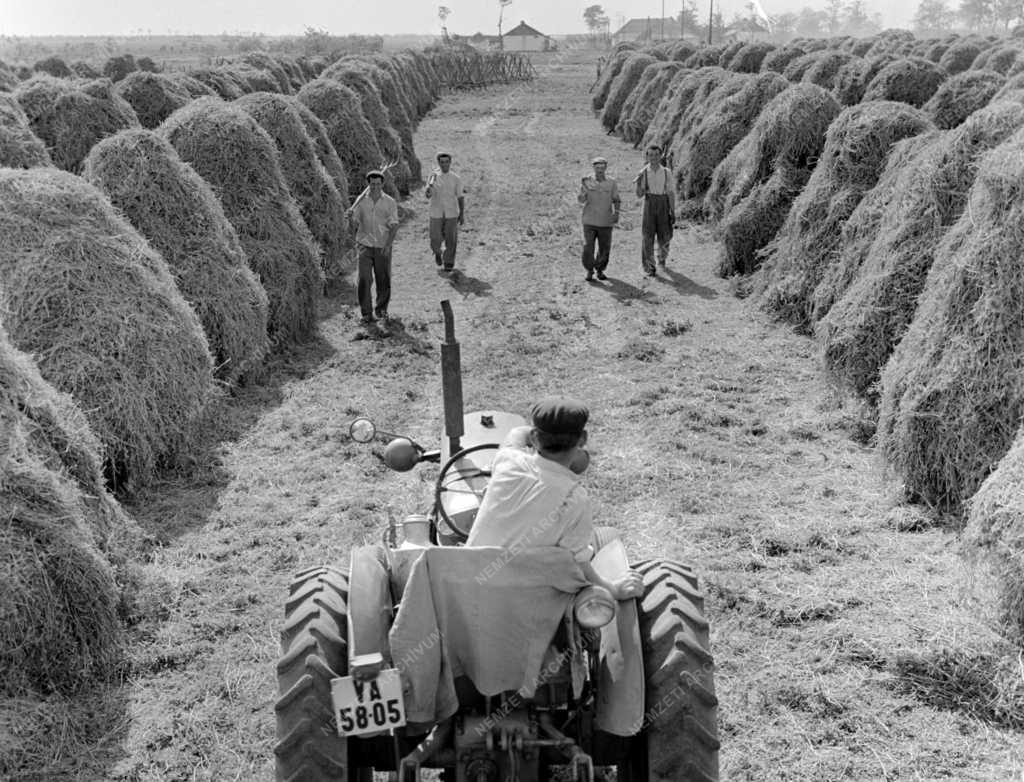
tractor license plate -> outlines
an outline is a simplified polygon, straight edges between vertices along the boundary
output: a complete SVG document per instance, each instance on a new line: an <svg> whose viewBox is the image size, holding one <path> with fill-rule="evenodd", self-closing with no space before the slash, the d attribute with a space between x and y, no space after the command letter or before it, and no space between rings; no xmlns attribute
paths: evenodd
<svg viewBox="0 0 1024 782"><path fill-rule="evenodd" d="M332 701L338 732L341 736L359 735L387 731L406 724L401 682L398 669L385 669L371 680L357 681L351 676L332 679Z"/></svg>

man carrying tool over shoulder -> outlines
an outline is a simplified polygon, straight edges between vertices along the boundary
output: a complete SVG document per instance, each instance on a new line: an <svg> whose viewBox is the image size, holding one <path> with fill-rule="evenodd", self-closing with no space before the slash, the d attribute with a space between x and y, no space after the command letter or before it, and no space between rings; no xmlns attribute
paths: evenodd
<svg viewBox="0 0 1024 782"><path fill-rule="evenodd" d="M570 549L588 582L606 588L615 599L622 600L643 596L642 575L632 570L611 582L596 573L590 561L595 554L591 503L585 488L580 483L579 474L585 470L589 460L583 448L587 439L586 425L589 415L587 408L575 400L563 397L549 397L535 404L531 411L533 425L518 427L509 432L493 462L491 479L466 543L470 546L530 547L555 546Z"/></svg>
<svg viewBox="0 0 1024 782"><path fill-rule="evenodd" d="M430 244L437 266L442 267L444 273L451 272L454 266L459 229L464 223L464 192L461 178L451 170L452 156L446 152L442 152L437 155L437 160L440 171L434 171L430 176L424 193L429 201L429 226ZM445 246L442 256L442 241Z"/></svg>
<svg viewBox="0 0 1024 782"><path fill-rule="evenodd" d="M658 145L650 145L646 151L646 164L641 170L634 181L636 186L636 195L644 200L642 219L642 264L645 275L649 277L657 277L654 256L654 243L656 238L658 243L658 265L665 267L672 237L675 211L675 199L671 170L661 164L662 150Z"/></svg>
<svg viewBox="0 0 1024 782"><path fill-rule="evenodd" d="M351 229L355 234L358 253L357 295L364 325L372 323L378 318L387 321L391 291L391 271L392 249L399 222L396 201L383 191L384 172L373 170L366 173L367 189L346 212ZM374 308L371 286L376 286L376 308Z"/></svg>

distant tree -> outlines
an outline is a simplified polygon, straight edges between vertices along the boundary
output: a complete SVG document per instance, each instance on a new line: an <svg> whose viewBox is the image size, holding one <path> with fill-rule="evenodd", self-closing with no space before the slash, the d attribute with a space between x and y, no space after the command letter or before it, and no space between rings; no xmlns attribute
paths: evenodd
<svg viewBox="0 0 1024 782"><path fill-rule="evenodd" d="M846 13L845 0L827 0L825 4L825 11L826 31L828 35L834 36L840 35Z"/></svg>
<svg viewBox="0 0 1024 782"><path fill-rule="evenodd" d="M441 23L443 38L446 44L450 42L450 37L447 29L446 22L451 13L451 9L441 4L438 8L438 16Z"/></svg>
<svg viewBox="0 0 1024 782"><path fill-rule="evenodd" d="M793 12L785 12L777 14L773 18L773 26L772 35L775 40L784 41L791 39L796 35L796 30L798 18L797 14Z"/></svg>
<svg viewBox="0 0 1024 782"><path fill-rule="evenodd" d="M952 29L955 22L955 14L948 4L947 0L921 0L913 20L914 30L920 37L935 37Z"/></svg>
<svg viewBox="0 0 1024 782"><path fill-rule="evenodd" d="M860 37L871 35L880 31L882 27L877 14L872 15L867 12L864 0L850 0L845 7L845 13L841 30L842 34Z"/></svg>
<svg viewBox="0 0 1024 782"><path fill-rule="evenodd" d="M971 30L978 30L987 27L991 24L992 16L992 0L961 0L959 11L959 16L967 27Z"/></svg>
<svg viewBox="0 0 1024 782"><path fill-rule="evenodd" d="M1013 23L1024 18L1024 0L993 0L992 9L993 18L996 24L1000 25L1004 30L1008 30Z"/></svg>
<svg viewBox="0 0 1024 782"><path fill-rule="evenodd" d="M676 18L680 25L679 29L681 33L694 33L699 25L699 21L697 8L694 2L691 0L688 2L684 2L680 11Z"/></svg>
<svg viewBox="0 0 1024 782"><path fill-rule="evenodd" d="M331 36L326 30L306 26L302 41L302 46L303 52L307 55L324 54L331 50Z"/></svg>
<svg viewBox="0 0 1024 782"><path fill-rule="evenodd" d="M828 34L829 19L829 15L828 11L818 11L804 7L798 12L796 21L795 30L796 35L800 37L821 37Z"/></svg>

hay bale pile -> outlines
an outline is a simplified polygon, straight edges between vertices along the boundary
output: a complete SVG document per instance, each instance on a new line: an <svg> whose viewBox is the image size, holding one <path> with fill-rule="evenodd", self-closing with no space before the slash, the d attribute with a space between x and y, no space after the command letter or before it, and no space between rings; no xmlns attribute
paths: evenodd
<svg viewBox="0 0 1024 782"><path fill-rule="evenodd" d="M937 63L948 75L952 76L971 69L973 63L985 47L976 40L965 39L952 43Z"/></svg>
<svg viewBox="0 0 1024 782"><path fill-rule="evenodd" d="M987 105L1007 81L1000 73L988 70L969 70L952 77L945 81L923 108L939 129L949 129L957 127L976 111Z"/></svg>
<svg viewBox="0 0 1024 782"><path fill-rule="evenodd" d="M896 59L893 55L882 54L870 59L859 58L851 60L841 67L836 75L833 87L833 93L841 105L848 106L861 102L868 85L881 70Z"/></svg>
<svg viewBox="0 0 1024 782"><path fill-rule="evenodd" d="M46 75L35 75L30 79L19 84L13 93L30 124L32 131L51 151L55 145L55 134L56 104L61 97L74 92L75 88L71 82Z"/></svg>
<svg viewBox="0 0 1024 782"><path fill-rule="evenodd" d="M745 274L755 271L759 251L766 246L782 226L793 202L809 179L823 147L829 126L840 111L840 105L822 88L809 84L796 84L780 93L762 110L749 134L715 170L705 202L705 210L713 219L722 221L719 228L724 250L718 271L723 277L738 273Z"/></svg>
<svg viewBox="0 0 1024 782"><path fill-rule="evenodd" d="M51 56L39 61L32 66L34 71L48 74L58 78L71 78L74 74L63 59L57 56Z"/></svg>
<svg viewBox="0 0 1024 782"><path fill-rule="evenodd" d="M932 97L946 77L946 73L937 65L923 58L902 58L890 63L880 70L867 86L862 101L901 101L915 107L921 107Z"/></svg>
<svg viewBox="0 0 1024 782"><path fill-rule="evenodd" d="M819 50L814 50L807 53L790 61L782 71L783 76L792 82L798 82L802 81L805 74L824 57L830 53Z"/></svg>
<svg viewBox="0 0 1024 782"><path fill-rule="evenodd" d="M829 90L833 89L836 83L838 74L844 66L859 59L853 55L842 51L825 50L808 55L808 66L803 72L800 81L815 84Z"/></svg>
<svg viewBox="0 0 1024 782"><path fill-rule="evenodd" d="M679 111L677 120L672 129L673 134L669 144L666 148L670 166L674 167L685 160L689 154L691 133L701 122L704 116L724 101L740 92L744 87L755 79L753 75L730 72L719 67L700 69L693 76L693 82L686 91L681 90L677 97Z"/></svg>
<svg viewBox="0 0 1024 782"><path fill-rule="evenodd" d="M655 143L664 148L671 140L679 115L689 101L689 97L680 97L682 91L689 91L695 82L686 78L695 72L684 66L673 76L659 102L644 134L639 144L634 143L634 146L645 145Z"/></svg>
<svg viewBox="0 0 1024 782"><path fill-rule="evenodd" d="M279 344L307 339L315 329L316 301L322 287L317 248L287 187L274 141L252 118L238 107L214 98L199 98L173 114L159 129L181 158L209 183L222 202L226 216L237 232L251 269L259 276L269 300L268 330L272 339Z"/></svg>
<svg viewBox="0 0 1024 782"><path fill-rule="evenodd" d="M248 52L239 59L241 63L270 75L276 84L276 89L271 91L279 92L286 95L294 94L294 89L290 77L281 62L265 52Z"/></svg>
<svg viewBox="0 0 1024 782"><path fill-rule="evenodd" d="M200 97L215 96L218 94L210 87L184 72L177 71L165 74L171 81L175 85L184 91L192 99Z"/></svg>
<svg viewBox="0 0 1024 782"><path fill-rule="evenodd" d="M684 62L684 67L694 69L699 69L707 67L719 66L721 56L725 49L723 45L713 45L699 48L688 58Z"/></svg>
<svg viewBox="0 0 1024 782"><path fill-rule="evenodd" d="M782 73L789 64L795 60L807 54L807 50L803 48L790 44L786 44L767 53L761 63L760 71L765 72L771 71Z"/></svg>
<svg viewBox="0 0 1024 782"><path fill-rule="evenodd" d="M777 48L774 44L764 41L755 41L746 44L737 51L724 66L729 70L746 73L758 73L766 56Z"/></svg>
<svg viewBox="0 0 1024 782"><path fill-rule="evenodd" d="M214 68L198 68L188 71L187 75L204 85L224 100L235 100L243 94L242 88L229 72L222 68Z"/></svg>
<svg viewBox="0 0 1024 782"><path fill-rule="evenodd" d="M108 480L115 486L139 486L151 481L159 465L172 464L190 447L191 427L205 407L213 388L212 361L200 323L176 287L164 261L116 211L99 191L74 175L52 169L0 170L0 310L13 345L36 356L41 373L51 384L76 398L104 446Z"/></svg>
<svg viewBox="0 0 1024 782"><path fill-rule="evenodd" d="M699 47L687 41L679 40L668 44L665 51L665 55L666 59L677 63L682 64L688 59L697 51Z"/></svg>
<svg viewBox="0 0 1024 782"><path fill-rule="evenodd" d="M609 132L613 132L618 124L622 110L629 96L638 84L646 68L660 61L652 56L643 52L636 52L623 65L610 87L603 108L601 119L603 127Z"/></svg>
<svg viewBox="0 0 1024 782"><path fill-rule="evenodd" d="M124 54L111 57L104 63L103 69L103 76L117 82L124 78L130 73L138 69L133 55L129 54Z"/></svg>
<svg viewBox="0 0 1024 782"><path fill-rule="evenodd" d="M769 102L790 86L790 82L774 71L749 76L747 82L733 95L717 102L709 102L708 109L679 146L681 154L674 159L677 195L681 199L702 198L709 187L715 168L748 133L758 116Z"/></svg>
<svg viewBox="0 0 1024 782"><path fill-rule="evenodd" d="M336 80L320 77L302 88L297 95L297 99L310 109L322 122L330 140L342 161L348 177L349 197L354 198L364 189L364 173L380 166L383 155L374 132L362 111L362 102L356 93Z"/></svg>
<svg viewBox="0 0 1024 782"><path fill-rule="evenodd" d="M267 350L267 296L248 264L235 231L209 185L191 168L184 164L166 140L150 130L127 130L95 145L86 162L82 177L105 193L110 200L165 259L181 293L197 314L209 343L218 378L230 383L256 374Z"/></svg>
<svg viewBox="0 0 1024 782"><path fill-rule="evenodd" d="M323 269L330 271L329 278L336 278L341 270L345 270L345 256L351 246L344 218L345 203L333 180L321 163L314 145L296 108L294 99L269 93L255 93L241 98L234 103L252 116L275 143L279 154L282 170L290 192L297 204L304 222L321 248Z"/></svg>
<svg viewBox="0 0 1024 782"><path fill-rule="evenodd" d="M985 554L994 567L999 590L998 600L1001 617L1018 641L1024 640L1024 428L1018 433L1012 446L970 501L968 522L965 534L966 543Z"/></svg>
<svg viewBox="0 0 1024 782"><path fill-rule="evenodd" d="M1020 260L1024 250L1024 129L1017 132L982 158L966 209L940 245L910 326L881 375L882 392L878 430L880 448L903 481L907 495L938 507L959 510L1008 451L1019 428L1024 406L1024 374L1020 370L1020 356L1024 354L1024 324L1020 304L1024 291Z"/></svg>
<svg viewBox="0 0 1024 782"><path fill-rule="evenodd" d="M837 116L829 128L823 153L807 185L794 203L762 269L763 301L767 308L801 328L808 328L811 317L811 296L829 266L836 261L841 245L842 228L864 194L876 184L892 145L898 141L932 129L931 123L920 111L902 103L887 101L871 101L847 108Z"/></svg>
<svg viewBox="0 0 1024 782"><path fill-rule="evenodd" d="M349 203L349 179L343 163L329 137L322 121L303 103L296 97L288 98L296 110L315 148L319 160L332 180L344 206L347 210Z"/></svg>
<svg viewBox="0 0 1024 782"><path fill-rule="evenodd" d="M623 66L635 54L631 46L627 48L618 49L604 65L592 90L591 108L596 112L603 109L613 83Z"/></svg>
<svg viewBox="0 0 1024 782"><path fill-rule="evenodd" d="M1007 45L1003 46L993 46L982 51L972 64L971 69L984 69L993 70L1001 74L1008 75L1019 71L1024 52L1018 45Z"/></svg>
<svg viewBox="0 0 1024 782"><path fill-rule="evenodd" d="M684 67L677 61L655 62L647 68L639 83L624 105L616 131L624 141L637 145L642 140L661 103L662 98L668 90L675 77Z"/></svg>
<svg viewBox="0 0 1024 782"><path fill-rule="evenodd" d="M19 168L31 168L39 166L48 166L52 164L44 144L31 130L28 119L15 98L4 94L0 94L0 167Z"/></svg>
<svg viewBox="0 0 1024 782"><path fill-rule="evenodd" d="M85 79L98 79L103 77L103 73L86 62L80 60L69 63L69 67L75 76Z"/></svg>
<svg viewBox="0 0 1024 782"><path fill-rule="evenodd" d="M192 97L186 89L164 74L136 71L127 76L116 85L116 92L132 106L143 128L154 129L175 111L188 103Z"/></svg>
<svg viewBox="0 0 1024 782"><path fill-rule="evenodd" d="M5 63L0 60L0 92L12 92L20 82L18 74Z"/></svg>

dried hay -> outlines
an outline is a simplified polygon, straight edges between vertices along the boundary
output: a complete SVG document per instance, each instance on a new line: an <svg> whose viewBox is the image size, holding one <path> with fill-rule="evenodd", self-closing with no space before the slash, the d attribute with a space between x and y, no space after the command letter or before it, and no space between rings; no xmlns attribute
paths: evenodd
<svg viewBox="0 0 1024 782"><path fill-rule="evenodd" d="M848 106L861 102L867 86L882 69L897 59L894 55L884 54L876 56L869 60L863 58L851 60L841 67L836 75L833 87L833 93L841 105Z"/></svg>
<svg viewBox="0 0 1024 782"><path fill-rule="evenodd" d="M903 58L886 65L871 81L864 92L863 101L901 101L915 107L921 107L932 97L946 77L945 72L935 64L922 58Z"/></svg>
<svg viewBox="0 0 1024 782"><path fill-rule="evenodd" d="M51 151L55 145L55 134L54 125L56 117L55 109L58 100L63 96L71 93L76 89L71 82L46 75L36 75L20 84L13 93L29 122L33 132Z"/></svg>
<svg viewBox="0 0 1024 782"><path fill-rule="evenodd" d="M681 64L691 57L699 48L690 42L679 40L671 43L666 52L666 59Z"/></svg>
<svg viewBox="0 0 1024 782"><path fill-rule="evenodd" d="M295 101L289 97L267 93L255 93L238 99L235 104L251 115L276 144L287 186L298 206L303 220L322 250L322 265L327 273L328 281L338 279L347 271L345 257L351 245L347 238L349 234L344 218L345 203L334 182L320 161L317 150L295 105Z"/></svg>
<svg viewBox="0 0 1024 782"><path fill-rule="evenodd" d="M659 102L640 142L634 143L634 147L655 143L664 148L671 139L672 131L680 113L685 108L677 98L684 86L692 83L686 79L695 71L683 67L673 76Z"/></svg>
<svg viewBox="0 0 1024 782"><path fill-rule="evenodd" d="M380 166L383 156L376 137L362 110L362 102L356 93L336 80L321 77L304 86L297 95L297 99L311 110L321 121L333 146L341 160L348 175L349 198L354 198L363 190L365 173Z"/></svg>
<svg viewBox="0 0 1024 782"><path fill-rule="evenodd" d="M273 73L264 69L255 67L243 62L234 62L220 67L238 85L243 94L255 92L282 92L280 83Z"/></svg>
<svg viewBox="0 0 1024 782"><path fill-rule="evenodd" d="M858 59L850 53L825 50L808 55L810 64L803 72L800 81L817 85L830 90L835 86L838 74L844 66Z"/></svg>
<svg viewBox="0 0 1024 782"><path fill-rule="evenodd" d="M49 155L43 142L31 130L28 119L17 100L11 96L0 94L0 167L17 168L29 168L52 165Z"/></svg>
<svg viewBox="0 0 1024 782"><path fill-rule="evenodd" d="M99 70L95 68L89 63L79 60L68 64L74 76L85 79L98 79L103 77L103 73Z"/></svg>
<svg viewBox="0 0 1024 782"><path fill-rule="evenodd" d="M747 274L755 270L759 251L767 245L781 227L793 202L809 179L825 143L826 134L833 119L840 113L841 107L828 92L813 84L797 84L789 87L772 99L761 112L748 135L715 170L705 202L705 209L712 219L724 221L718 228L725 248L718 270L723 277L738 273Z"/></svg>
<svg viewBox="0 0 1024 782"><path fill-rule="evenodd" d="M932 41L928 46L922 48L920 55L932 62L939 64L943 57L950 47L950 44L936 41Z"/></svg>
<svg viewBox="0 0 1024 782"><path fill-rule="evenodd" d="M1024 641L1024 428L1017 432L1014 442L993 473L987 477L969 503L969 515L964 539L968 545L984 554L992 565L997 578L999 613L1016 641Z"/></svg>
<svg viewBox="0 0 1024 782"><path fill-rule="evenodd" d="M13 92L20 82L17 74L5 66L0 66L0 93L9 92Z"/></svg>
<svg viewBox="0 0 1024 782"><path fill-rule="evenodd" d="M159 129L181 158L209 183L220 199L227 217L237 232L251 269L259 276L269 300L268 330L272 341L278 345L307 339L315 330L316 300L321 288L321 275L317 248L287 187L274 141L248 114L238 107L214 98L200 98L172 115Z"/></svg>
<svg viewBox="0 0 1024 782"><path fill-rule="evenodd" d="M35 72L42 72L58 78L69 78L74 75L63 59L57 56L51 56L36 62L32 67Z"/></svg>
<svg viewBox="0 0 1024 782"><path fill-rule="evenodd" d="M136 66L138 70L149 72L159 72L160 68L156 64L154 60L147 56L143 56L136 59Z"/></svg>
<svg viewBox="0 0 1024 782"><path fill-rule="evenodd" d="M789 87L790 83L778 73L768 72L749 76L749 80L734 94L716 102L709 101L708 109L679 146L681 153L673 158L675 169L677 194L681 199L702 198L710 185L713 172L735 146L747 135L758 116L769 102Z"/></svg>
<svg viewBox="0 0 1024 782"><path fill-rule="evenodd" d="M237 81L222 68L197 68L187 72L188 76L203 84L224 100L233 100L242 96L243 92Z"/></svg>
<svg viewBox="0 0 1024 782"><path fill-rule="evenodd" d="M659 108L663 97L677 75L684 68L679 61L657 62L647 68L644 75L624 107L617 131L625 141L636 145L642 140Z"/></svg>
<svg viewBox="0 0 1024 782"><path fill-rule="evenodd" d="M165 75L140 70L130 74L117 84L116 92L132 106L143 128L154 129L175 111L189 102L192 98L187 91Z"/></svg>
<svg viewBox="0 0 1024 782"><path fill-rule="evenodd" d="M57 170L41 168L28 171L0 170L0 305L12 344L36 356L40 371L53 385L76 398L104 446L109 481L116 486L143 485L153 477L157 467L174 463L190 447L190 428L204 409L212 391L212 361L199 321L178 290L163 260L97 190L79 178Z"/></svg>
<svg viewBox="0 0 1024 782"><path fill-rule="evenodd" d="M772 244L762 270L763 299L765 307L805 330L810 324L811 296L829 265L837 259L841 244L842 227L865 193L877 183L892 145L898 141L934 129L929 120L919 111L903 103L874 100L844 109L830 125L821 157L805 188L794 203L777 238Z"/></svg>
<svg viewBox="0 0 1024 782"><path fill-rule="evenodd" d="M717 64L721 67L727 68L728 64L743 47L747 45L746 41L739 40L735 40L726 44L720 53Z"/></svg>
<svg viewBox="0 0 1024 782"><path fill-rule="evenodd" d="M695 70L707 67L717 67L722 53L725 47L721 45L713 45L711 46L704 46L698 49L687 59L683 63L685 68L690 68Z"/></svg>
<svg viewBox="0 0 1024 782"><path fill-rule="evenodd" d="M647 66L660 62L653 57L641 51L633 54L623 65L610 87L603 108L601 119L603 127L610 132L614 130L619 121L622 109L630 95L639 82Z"/></svg>
<svg viewBox="0 0 1024 782"><path fill-rule="evenodd" d="M216 91L202 82L184 72L179 71L171 72L165 74L176 86L184 90L190 99L208 96L217 96Z"/></svg>
<svg viewBox="0 0 1024 782"><path fill-rule="evenodd" d="M987 105L1007 81L998 72L987 70L969 70L952 77L943 83L932 97L923 107L924 111L940 129L949 129L957 127L976 111Z"/></svg>
<svg viewBox="0 0 1024 782"><path fill-rule="evenodd" d="M981 52L975 60L971 67L973 69L983 69L992 70L1005 75L1009 74L1022 61L1024 53L1019 46L1008 45L1006 46L992 47Z"/></svg>
<svg viewBox="0 0 1024 782"><path fill-rule="evenodd" d="M765 72L771 71L782 73L790 63L808 53L806 49L788 44L786 44L767 53L762 61L760 71Z"/></svg>
<svg viewBox="0 0 1024 782"><path fill-rule="evenodd" d="M250 52L241 56L239 61L259 71L263 71L271 76L278 86L272 91L287 95L295 92L288 73L280 62L269 54L262 52Z"/></svg>
<svg viewBox="0 0 1024 782"><path fill-rule="evenodd" d="M596 113L603 109L613 82L626 62L635 54L633 47L617 49L603 67L597 81L592 89L591 107Z"/></svg>
<svg viewBox="0 0 1024 782"><path fill-rule="evenodd" d="M134 57L130 54L125 54L108 58L103 67L103 76L110 79L114 82L118 82L129 74L137 69Z"/></svg>
<svg viewBox="0 0 1024 782"><path fill-rule="evenodd" d="M82 177L105 193L111 201L164 258L182 295L198 316L208 340L218 378L230 383L256 374L267 350L267 296L250 268L235 231L209 185L180 159L166 139L149 130L127 130L97 144L87 158Z"/></svg>
<svg viewBox="0 0 1024 782"><path fill-rule="evenodd" d="M403 75L400 81L405 81L410 89L410 96L414 103L415 111L411 116L417 120L427 114L433 106L435 101L436 86L430 84L423 67L412 52L403 52L389 58L400 70Z"/></svg>
<svg viewBox="0 0 1024 782"><path fill-rule="evenodd" d="M863 58L875 43L874 38L860 38L851 41L848 51L855 56Z"/></svg>
<svg viewBox="0 0 1024 782"><path fill-rule="evenodd" d="M754 41L742 46L724 66L730 70L745 73L756 73L760 71L763 62L768 54L776 50L776 45L766 41Z"/></svg>
<svg viewBox="0 0 1024 782"><path fill-rule="evenodd" d="M802 81L804 76L822 57L826 57L832 53L821 50L811 51L790 61L782 71L782 75L790 81L795 83Z"/></svg>
<svg viewBox="0 0 1024 782"><path fill-rule="evenodd" d="M669 167L674 168L678 162L683 161L689 157L691 133L698 127L705 116L723 101L738 93L748 84L755 80L755 75L734 73L718 67L700 69L694 74L692 90L684 107L682 103L687 96L684 92L677 96L681 109L669 144L666 149Z"/></svg>
<svg viewBox="0 0 1024 782"><path fill-rule="evenodd" d="M1024 377L1019 364L1024 351L1024 322L1019 304L1024 296L1020 260L1024 250L1024 191L1024 130L1020 130L982 158L962 216L940 243L911 324L882 373L882 391L878 431L881 450L904 483L907 494L935 507L959 510L1009 450L1024 412Z"/></svg>

